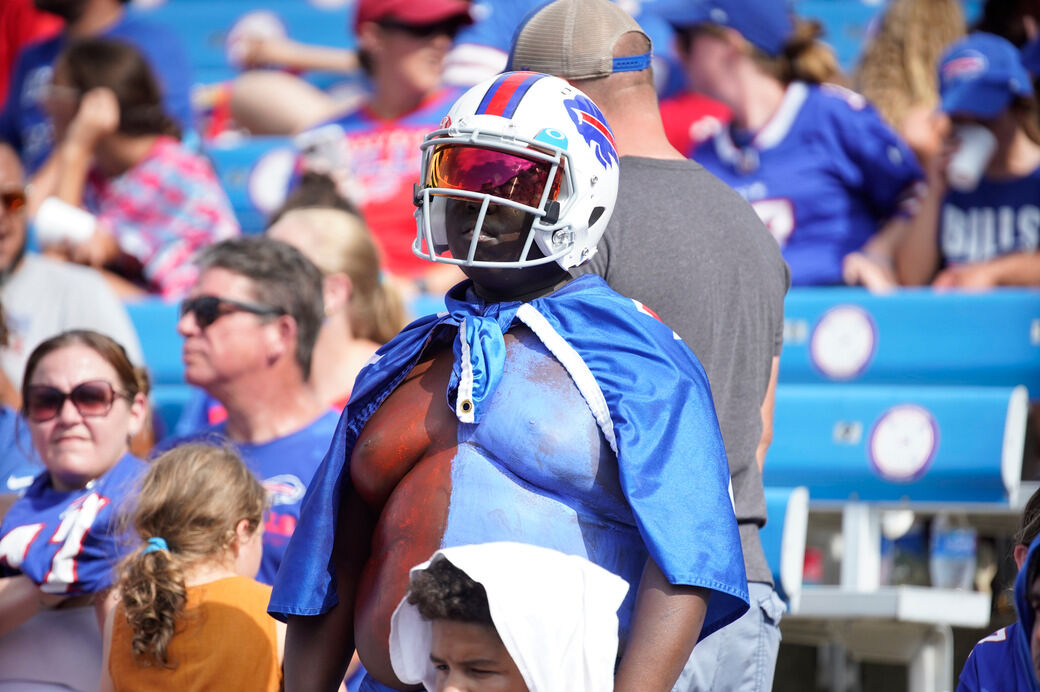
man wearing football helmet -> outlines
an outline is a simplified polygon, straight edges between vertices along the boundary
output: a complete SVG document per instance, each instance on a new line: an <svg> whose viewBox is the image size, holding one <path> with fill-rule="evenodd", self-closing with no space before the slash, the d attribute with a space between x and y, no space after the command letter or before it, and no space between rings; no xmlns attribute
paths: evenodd
<svg viewBox="0 0 1040 692"><path fill-rule="evenodd" d="M597 275L572 280L567 270L591 257L613 208L618 182L618 156L609 127L595 103L561 79L535 73L506 73L472 88L457 101L440 127L424 139L421 183L416 189L416 255L460 266L469 278L446 295L447 312L417 320L383 348L361 374L325 460L311 483L299 524L277 579L269 610L289 622L285 668L287 690L335 689L355 646L369 674L362 690L406 689L418 683L392 668L389 652L390 616L407 590L409 569L443 547L504 540L534 544L585 557L627 580L633 587L619 611L621 657L613 690L669 691L697 639L737 619L747 608L747 588L735 517L728 492L728 467L706 377L691 351L648 307L614 293Z"/></svg>

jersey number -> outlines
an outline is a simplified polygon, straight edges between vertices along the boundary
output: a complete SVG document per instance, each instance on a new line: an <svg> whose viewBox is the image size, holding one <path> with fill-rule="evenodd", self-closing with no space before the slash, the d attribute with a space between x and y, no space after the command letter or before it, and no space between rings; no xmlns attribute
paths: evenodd
<svg viewBox="0 0 1040 692"><path fill-rule="evenodd" d="M69 507L65 512L61 522L49 540L49 544L60 544L51 561L50 567L41 585L42 592L58 594L66 593L77 580L77 559L82 551L85 538L97 516L110 501L94 492ZM0 543L0 562L4 562L13 568L20 569L31 545L35 541L45 524L41 522L17 527L7 534Z"/></svg>

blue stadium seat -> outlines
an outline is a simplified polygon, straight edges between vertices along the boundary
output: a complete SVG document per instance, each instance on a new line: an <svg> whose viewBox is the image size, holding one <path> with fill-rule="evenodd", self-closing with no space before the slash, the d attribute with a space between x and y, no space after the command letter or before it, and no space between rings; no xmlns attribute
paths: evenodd
<svg viewBox="0 0 1040 692"><path fill-rule="evenodd" d="M151 399L158 417L160 439L173 429L194 388L184 383L181 352L182 340L176 330L178 318L178 305L155 298L148 298L127 303L128 312L141 342L146 365L152 384Z"/></svg>
<svg viewBox="0 0 1040 692"><path fill-rule="evenodd" d="M771 486L807 485L815 506L821 501L844 502L963 504L968 503L1006 503L1016 494L1020 481L1028 403L1025 388L860 386L832 385L781 385L777 389L773 440L764 469L764 482Z"/></svg>
<svg viewBox="0 0 1040 692"><path fill-rule="evenodd" d="M240 141L211 143L206 150L230 201L244 233L256 233L264 230L268 216L280 206L284 199L292 176L295 153L290 137L252 137Z"/></svg>
<svg viewBox="0 0 1040 692"><path fill-rule="evenodd" d="M1040 291L1007 289L982 293L937 293L927 289L903 290L891 295L871 295L862 289L793 289L785 302L785 336L779 376L781 383L851 382L866 384L925 384L1007 386L1026 385L1033 396L1040 396Z"/></svg>

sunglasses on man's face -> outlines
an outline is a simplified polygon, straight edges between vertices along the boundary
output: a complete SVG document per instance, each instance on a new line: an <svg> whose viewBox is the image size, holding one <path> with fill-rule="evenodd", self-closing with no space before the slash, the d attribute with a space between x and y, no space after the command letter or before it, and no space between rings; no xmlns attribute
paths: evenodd
<svg viewBox="0 0 1040 692"><path fill-rule="evenodd" d="M428 39L440 35L446 35L453 38L458 32L463 24L457 18L429 24L407 24L391 19L378 21L379 26L384 29L404 33L416 39Z"/></svg>
<svg viewBox="0 0 1040 692"><path fill-rule="evenodd" d="M130 400L129 396L116 391L108 381L99 380L80 383L69 392L47 385L30 385L27 389L24 410L27 417L34 422L44 422L55 418L63 408L66 399L70 399L81 417L104 417L109 413L117 396Z"/></svg>
<svg viewBox="0 0 1040 692"><path fill-rule="evenodd" d="M26 201L26 195L24 190L18 189L0 191L0 203L5 213L11 214L16 213L24 208Z"/></svg>
<svg viewBox="0 0 1040 692"><path fill-rule="evenodd" d="M285 310L269 306L243 302L206 295L186 299L182 302L180 308L180 317L193 312L196 323L200 329L206 329L223 316L237 312L244 312L264 316L278 316L286 314Z"/></svg>

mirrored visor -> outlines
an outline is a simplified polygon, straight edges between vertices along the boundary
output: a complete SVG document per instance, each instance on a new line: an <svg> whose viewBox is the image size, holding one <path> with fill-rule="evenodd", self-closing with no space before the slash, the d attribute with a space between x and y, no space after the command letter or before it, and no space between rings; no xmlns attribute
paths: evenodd
<svg viewBox="0 0 1040 692"><path fill-rule="evenodd" d="M535 208L540 208L543 194L553 166L552 162L528 158L507 152L464 145L447 144L436 147L431 155L427 187L434 187L469 191L497 196ZM563 175L563 159L553 179L547 200L556 200Z"/></svg>

